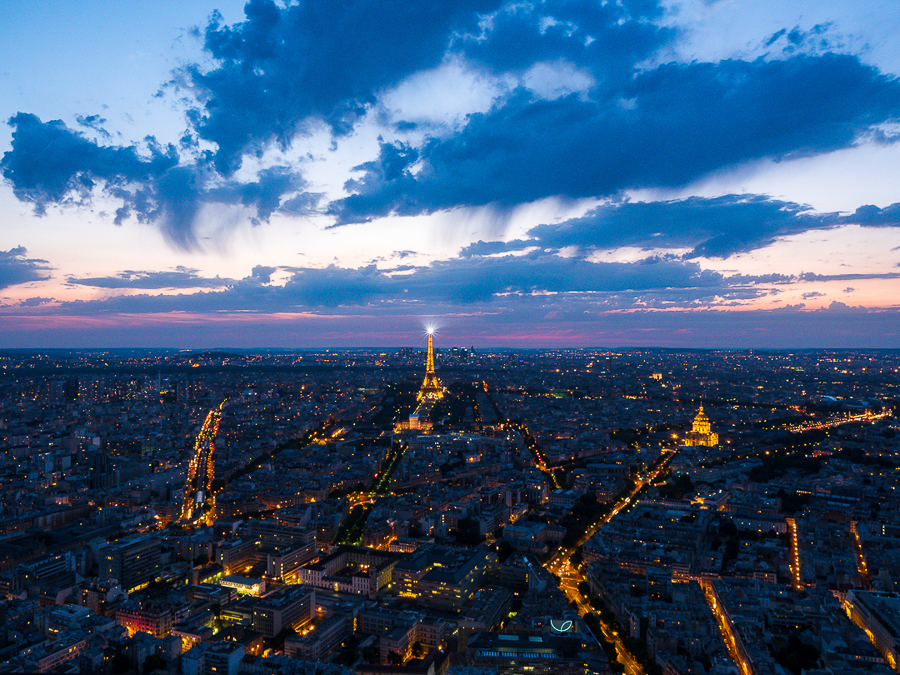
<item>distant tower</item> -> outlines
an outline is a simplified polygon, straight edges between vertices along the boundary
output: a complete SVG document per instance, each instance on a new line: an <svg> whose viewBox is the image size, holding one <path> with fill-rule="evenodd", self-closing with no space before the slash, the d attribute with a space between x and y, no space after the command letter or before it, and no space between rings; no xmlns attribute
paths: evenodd
<svg viewBox="0 0 900 675"><path fill-rule="evenodd" d="M692 426L692 431L685 433L684 446L705 446L710 447L718 445L718 434L712 432L710 422L704 412L701 404Z"/></svg>
<svg viewBox="0 0 900 675"><path fill-rule="evenodd" d="M422 400L427 398L438 399L442 398L443 394L443 389L436 375L434 364L433 347L433 333L429 329L428 338L428 344L426 366L426 374L422 386L418 395L418 399Z"/></svg>

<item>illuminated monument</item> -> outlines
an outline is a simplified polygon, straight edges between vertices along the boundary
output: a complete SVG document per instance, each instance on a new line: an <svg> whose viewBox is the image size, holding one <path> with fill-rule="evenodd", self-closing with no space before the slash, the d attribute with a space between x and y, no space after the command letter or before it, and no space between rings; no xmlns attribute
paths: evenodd
<svg viewBox="0 0 900 675"><path fill-rule="evenodd" d="M414 412L409 415L408 419L398 423L396 427L396 431L417 431L428 432L432 429L431 414L434 404L444 396L444 389L437 377L434 365L433 340L433 330L428 328L428 344L425 377L417 396L418 404Z"/></svg>
<svg viewBox="0 0 900 675"><path fill-rule="evenodd" d="M433 347L433 332L430 328L428 334L426 369L425 377L417 398L421 401L427 399L441 399L443 396L443 389L436 375L434 364Z"/></svg>
<svg viewBox="0 0 900 675"><path fill-rule="evenodd" d="M702 403L693 422L692 430L686 433L683 442L683 446L703 446L712 447L718 445L718 434L711 431L710 421L704 413Z"/></svg>

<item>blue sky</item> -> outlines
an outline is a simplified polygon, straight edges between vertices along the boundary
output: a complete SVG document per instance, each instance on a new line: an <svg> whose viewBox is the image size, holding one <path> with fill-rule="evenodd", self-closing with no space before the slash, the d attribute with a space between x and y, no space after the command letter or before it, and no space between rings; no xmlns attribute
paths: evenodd
<svg viewBox="0 0 900 675"><path fill-rule="evenodd" d="M351 346L416 344L429 320L447 344L529 346L900 347L900 193L896 179L900 166L900 5L890 3L673 0L504 2L497 0L442 2L169 2L103 1L29 3L12 0L0 7L0 152L0 346Z"/></svg>

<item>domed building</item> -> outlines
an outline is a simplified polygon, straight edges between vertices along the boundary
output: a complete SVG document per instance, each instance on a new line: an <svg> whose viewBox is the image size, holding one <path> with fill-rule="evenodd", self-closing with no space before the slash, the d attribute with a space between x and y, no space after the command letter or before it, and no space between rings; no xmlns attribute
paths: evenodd
<svg viewBox="0 0 900 675"><path fill-rule="evenodd" d="M704 413L702 403L693 422L692 430L685 434L682 445L687 446L703 446L712 447L718 445L718 434L711 431L710 421Z"/></svg>

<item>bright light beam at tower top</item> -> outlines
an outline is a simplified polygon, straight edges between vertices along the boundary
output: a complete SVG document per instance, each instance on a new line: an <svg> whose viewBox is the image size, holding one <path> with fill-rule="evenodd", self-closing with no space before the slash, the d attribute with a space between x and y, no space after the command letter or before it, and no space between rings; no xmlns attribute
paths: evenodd
<svg viewBox="0 0 900 675"><path fill-rule="evenodd" d="M418 400L439 399L443 397L443 388L436 375L434 364L433 339L433 332L429 330L428 335L426 363L426 374L421 388L418 395Z"/></svg>

